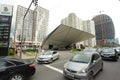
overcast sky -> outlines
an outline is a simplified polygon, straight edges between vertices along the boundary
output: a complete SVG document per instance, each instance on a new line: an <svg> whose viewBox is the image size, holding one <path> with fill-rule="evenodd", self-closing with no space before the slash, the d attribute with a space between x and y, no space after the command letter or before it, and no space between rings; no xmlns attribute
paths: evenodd
<svg viewBox="0 0 120 80"><path fill-rule="evenodd" d="M89 20L93 18L96 15L100 14L99 11L102 11L103 14L106 14L112 18L114 24L115 30L115 35L116 33L115 37L120 39L120 1L118 0L38 0L38 5L49 10L49 24L48 33L49 33L55 29L56 27L60 25L61 21L61 19L62 19L68 16L69 13L74 13L80 18L83 20L88 20L89 18ZM14 12L15 13L17 7L17 5L20 5L28 8L29 5L32 0L0 0L0 4L7 4L14 5ZM12 26L14 26L11 28L14 28L15 20L15 14L13 16L13 18L14 18L12 22ZM31 9L34 9L34 4L32 4Z"/></svg>

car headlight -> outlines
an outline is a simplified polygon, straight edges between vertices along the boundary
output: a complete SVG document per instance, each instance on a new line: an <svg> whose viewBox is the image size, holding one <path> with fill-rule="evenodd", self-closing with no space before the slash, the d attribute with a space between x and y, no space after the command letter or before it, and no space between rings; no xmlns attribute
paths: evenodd
<svg viewBox="0 0 120 80"><path fill-rule="evenodd" d="M111 56L115 56L115 54L111 54Z"/></svg>
<svg viewBox="0 0 120 80"><path fill-rule="evenodd" d="M64 68L67 68L67 63L65 63L64 66Z"/></svg>
<svg viewBox="0 0 120 80"><path fill-rule="evenodd" d="M87 69L85 69L87 68L83 69L80 71L78 72L81 73L87 73Z"/></svg>

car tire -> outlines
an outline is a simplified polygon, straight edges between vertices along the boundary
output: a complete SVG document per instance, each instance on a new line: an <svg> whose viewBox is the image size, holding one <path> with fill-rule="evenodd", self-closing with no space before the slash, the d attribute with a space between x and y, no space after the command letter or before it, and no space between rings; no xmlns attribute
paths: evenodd
<svg viewBox="0 0 120 80"><path fill-rule="evenodd" d="M57 59L59 59L60 56L58 55Z"/></svg>
<svg viewBox="0 0 120 80"><path fill-rule="evenodd" d="M93 72L90 72L89 76L87 80L94 80Z"/></svg>
<svg viewBox="0 0 120 80"><path fill-rule="evenodd" d="M21 74L14 74L10 76L9 80L24 80L24 76Z"/></svg>
<svg viewBox="0 0 120 80"><path fill-rule="evenodd" d="M100 71L103 71L103 64L102 62Z"/></svg>
<svg viewBox="0 0 120 80"><path fill-rule="evenodd" d="M114 59L117 63L118 59L117 58Z"/></svg>
<svg viewBox="0 0 120 80"><path fill-rule="evenodd" d="M117 61L118 60L117 55L114 59L114 61Z"/></svg>

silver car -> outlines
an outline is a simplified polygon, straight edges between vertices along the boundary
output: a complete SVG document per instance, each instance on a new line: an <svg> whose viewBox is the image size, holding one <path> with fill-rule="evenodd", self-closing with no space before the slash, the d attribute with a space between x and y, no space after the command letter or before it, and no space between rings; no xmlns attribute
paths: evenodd
<svg viewBox="0 0 120 80"><path fill-rule="evenodd" d="M50 63L57 59L59 59L59 53L56 51L47 51L42 54L43 55L38 56L37 62L40 63Z"/></svg>
<svg viewBox="0 0 120 80"><path fill-rule="evenodd" d="M89 52L83 51L85 52L81 52L75 55L66 63L65 63L64 67L63 72L65 76L65 77L75 80L93 80L93 76L101 70L103 69L103 62L101 56L100 57L99 53L95 52Z"/></svg>

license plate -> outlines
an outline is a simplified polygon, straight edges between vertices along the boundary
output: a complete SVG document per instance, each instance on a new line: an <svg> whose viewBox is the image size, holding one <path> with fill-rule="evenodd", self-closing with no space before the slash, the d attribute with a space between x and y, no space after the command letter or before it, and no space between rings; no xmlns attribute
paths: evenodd
<svg viewBox="0 0 120 80"><path fill-rule="evenodd" d="M68 76L74 77L74 75L70 73L67 73Z"/></svg>
<svg viewBox="0 0 120 80"><path fill-rule="evenodd" d="M105 55L105 57L111 57L109 55Z"/></svg>

